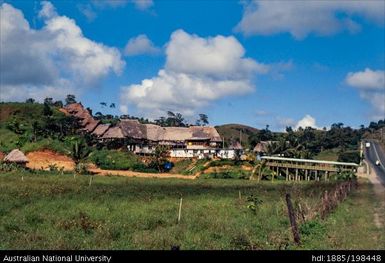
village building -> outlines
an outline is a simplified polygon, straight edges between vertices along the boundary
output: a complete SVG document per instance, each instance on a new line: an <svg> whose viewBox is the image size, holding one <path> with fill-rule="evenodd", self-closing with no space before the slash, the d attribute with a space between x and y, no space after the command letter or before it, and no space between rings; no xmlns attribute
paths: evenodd
<svg viewBox="0 0 385 263"><path fill-rule="evenodd" d="M28 163L28 158L24 155L23 151L22 153L19 149L13 149L9 154L5 156L3 161L7 163L15 163L24 166Z"/></svg>
<svg viewBox="0 0 385 263"><path fill-rule="evenodd" d="M149 155L153 154L157 145L164 145L169 147L170 157L183 158L213 158L215 157L227 159L235 159L243 153L242 147L239 143L228 148L221 148L223 142L221 137L215 127L209 126L168 127L163 127L153 124L143 124L134 119L123 119L119 121L117 125L113 126L105 124L101 124L100 121L94 119L90 113L79 102L65 106L61 112L72 115L80 119L82 130L92 134L101 142L109 142L114 141L126 145L127 149L139 155Z"/></svg>

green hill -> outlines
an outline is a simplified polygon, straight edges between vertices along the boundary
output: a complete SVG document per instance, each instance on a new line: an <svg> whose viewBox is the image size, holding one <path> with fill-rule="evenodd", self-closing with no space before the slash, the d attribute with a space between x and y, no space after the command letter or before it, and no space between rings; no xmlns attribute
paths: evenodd
<svg viewBox="0 0 385 263"><path fill-rule="evenodd" d="M225 142L225 146L227 146L233 141L242 141L242 146L246 148L250 148L250 141L249 139L251 135L256 134L259 130L253 127L248 126L240 124L224 124L226 125L215 126L220 135L224 138Z"/></svg>

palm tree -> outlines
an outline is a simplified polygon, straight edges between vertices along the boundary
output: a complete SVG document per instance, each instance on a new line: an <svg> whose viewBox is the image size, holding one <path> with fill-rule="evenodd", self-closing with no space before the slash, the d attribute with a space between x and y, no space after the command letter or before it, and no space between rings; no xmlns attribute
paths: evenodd
<svg viewBox="0 0 385 263"><path fill-rule="evenodd" d="M81 163L87 158L90 153L90 151L84 141L82 140L73 139L72 149L71 154L73 161L74 159L75 165L75 170L76 172L80 172L81 168ZM75 173L74 176L75 178Z"/></svg>
<svg viewBox="0 0 385 263"><path fill-rule="evenodd" d="M273 180L273 178L276 173L266 166L266 161L264 160L262 160L255 166L251 174L250 179L251 180L255 180L256 178L258 182L259 181L262 180L264 176L268 176L271 175Z"/></svg>

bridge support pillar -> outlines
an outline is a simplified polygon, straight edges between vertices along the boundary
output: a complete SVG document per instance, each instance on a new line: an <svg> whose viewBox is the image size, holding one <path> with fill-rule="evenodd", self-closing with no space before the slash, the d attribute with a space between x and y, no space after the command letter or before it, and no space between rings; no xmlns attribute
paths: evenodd
<svg viewBox="0 0 385 263"><path fill-rule="evenodd" d="M289 169L287 166L286 171L286 181L290 180L289 179Z"/></svg>

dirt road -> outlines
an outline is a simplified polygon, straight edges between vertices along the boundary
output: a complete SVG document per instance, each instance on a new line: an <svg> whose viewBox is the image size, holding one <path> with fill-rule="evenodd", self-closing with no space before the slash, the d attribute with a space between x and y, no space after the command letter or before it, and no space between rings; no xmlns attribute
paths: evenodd
<svg viewBox="0 0 385 263"><path fill-rule="evenodd" d="M98 168L90 168L89 171L98 175L105 176L110 175L114 175L132 177L156 178L169 178L190 179L196 179L197 175L183 175L179 174L163 173L146 173L130 171L120 170L106 170Z"/></svg>
<svg viewBox="0 0 385 263"><path fill-rule="evenodd" d="M375 171L367 162L365 162L367 166L368 165L369 169L369 173L363 173L359 174L363 177L366 177L373 185L373 189L380 203L379 207L377 208L375 213L374 216L374 220L377 227L381 228L385 226L385 188Z"/></svg>

